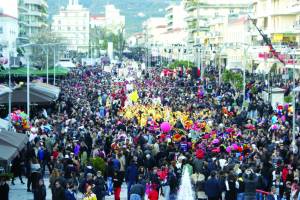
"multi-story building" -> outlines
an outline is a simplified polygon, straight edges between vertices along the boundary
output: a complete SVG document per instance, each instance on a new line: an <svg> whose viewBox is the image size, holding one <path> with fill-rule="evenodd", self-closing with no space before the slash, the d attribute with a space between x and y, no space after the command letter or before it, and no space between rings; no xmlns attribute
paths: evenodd
<svg viewBox="0 0 300 200"><path fill-rule="evenodd" d="M90 32L90 14L89 10L78 3L78 0L69 0L69 3L66 8L61 8L58 14L53 16L53 22L51 28L51 30L66 41L67 49L80 52L87 52L89 48Z"/></svg>
<svg viewBox="0 0 300 200"><path fill-rule="evenodd" d="M184 8L184 4L182 3L179 5L171 5L166 8L166 13L165 17L167 20L167 31L171 31L175 29L182 28L186 28L186 24L187 24L185 20L184 20L186 16L186 12Z"/></svg>
<svg viewBox="0 0 300 200"><path fill-rule="evenodd" d="M28 20L28 24L27 31L29 37L33 36L38 33L48 28L48 7L47 0L23 0L23 4L25 5L25 9L27 9L27 12L24 13L27 19L24 20Z"/></svg>
<svg viewBox="0 0 300 200"><path fill-rule="evenodd" d="M23 45L21 44L29 43L30 38L42 31L43 31L47 30L48 26L48 7L47 0L18 0L18 10L19 14L18 16L19 28L19 32L17 42L18 45Z"/></svg>
<svg viewBox="0 0 300 200"><path fill-rule="evenodd" d="M294 46L298 46L300 42L300 30L299 26L300 6L300 0L255 0L253 3L253 21L256 26L263 31L264 34L268 36L272 43L275 49L279 53L279 57L284 60L285 63L289 63L291 61L289 57L289 50L288 46L292 45ZM269 69L275 62L278 66L282 66L282 63L278 59L270 55L265 53L269 53L268 48L262 45L266 43L264 43L261 36L258 31L255 31L251 33L252 35L252 42L255 47L256 45L257 63L260 59L260 62L258 68L266 68L266 65Z"/></svg>
<svg viewBox="0 0 300 200"><path fill-rule="evenodd" d="M300 5L300 1L296 0L255 0L253 5L254 13L254 18L258 27L263 30L263 32L269 36L274 44L281 45L285 45L293 43L300 42L299 33L299 25Z"/></svg>
<svg viewBox="0 0 300 200"><path fill-rule="evenodd" d="M5 62L5 66L8 66L10 58L16 56L16 40L18 36L18 7L17 0L11 0L9 1L0 1L0 51L1 57L5 58L1 60L5 60L8 62Z"/></svg>
<svg viewBox="0 0 300 200"><path fill-rule="evenodd" d="M106 23L106 19L105 15L92 15L94 16L90 16L90 28L105 28Z"/></svg>
<svg viewBox="0 0 300 200"><path fill-rule="evenodd" d="M224 16L228 16L229 14L240 13L245 13L249 10L250 2L249 0L184 0L185 4L185 9L188 14L186 18L187 25L187 29L189 33L188 42L192 44L202 44L206 42L206 35L209 30L209 24L212 19Z"/></svg>
<svg viewBox="0 0 300 200"><path fill-rule="evenodd" d="M108 4L108 5L105 6L105 25L106 29L116 34L121 31L122 32L124 32L125 24L125 16L124 16L120 14L120 10L118 9L113 5Z"/></svg>

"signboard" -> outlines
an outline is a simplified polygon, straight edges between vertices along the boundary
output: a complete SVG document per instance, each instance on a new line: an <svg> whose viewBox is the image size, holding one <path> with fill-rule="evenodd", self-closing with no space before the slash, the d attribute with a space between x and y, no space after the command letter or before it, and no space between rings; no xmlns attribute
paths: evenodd
<svg viewBox="0 0 300 200"><path fill-rule="evenodd" d="M108 54L108 56L112 62L113 58L113 43L112 42L108 42L107 52Z"/></svg>
<svg viewBox="0 0 300 200"><path fill-rule="evenodd" d="M274 34L273 37L273 41L275 42L279 42L283 40L283 34Z"/></svg>

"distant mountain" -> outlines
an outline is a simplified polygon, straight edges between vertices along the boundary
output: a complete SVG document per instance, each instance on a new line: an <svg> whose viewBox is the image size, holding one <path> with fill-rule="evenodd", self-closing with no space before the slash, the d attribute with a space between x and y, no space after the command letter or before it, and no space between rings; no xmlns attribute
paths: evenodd
<svg viewBox="0 0 300 200"><path fill-rule="evenodd" d="M104 13L104 6L107 4L114 4L117 8L121 10L121 14L126 16L126 33L130 34L141 31L142 27L142 22L146 19L150 17L159 17L165 15L165 8L171 3L177 3L181 0L79 0L80 4L84 5L85 7L89 8L92 14L99 14ZM48 0L50 20L52 15L56 14L61 6L65 7L68 3L68 0Z"/></svg>

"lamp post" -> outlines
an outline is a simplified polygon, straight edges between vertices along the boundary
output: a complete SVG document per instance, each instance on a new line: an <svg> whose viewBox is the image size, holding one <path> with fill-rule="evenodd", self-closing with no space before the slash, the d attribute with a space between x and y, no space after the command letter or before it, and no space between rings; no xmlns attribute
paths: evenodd
<svg viewBox="0 0 300 200"><path fill-rule="evenodd" d="M9 129L10 131L12 126L10 125L12 124L11 121L11 115L12 99L12 95L11 93L12 91L9 91L9 97L8 102L9 100L8 104L9 102L8 108L9 106L8 111L9 115L8 113L9 120ZM11 66L9 63L9 89L11 90ZM14 59L15 61L15 58Z"/></svg>
<svg viewBox="0 0 300 200"><path fill-rule="evenodd" d="M46 82L48 85L49 81L49 44L47 44L47 52L46 57L47 61L46 62Z"/></svg>
<svg viewBox="0 0 300 200"><path fill-rule="evenodd" d="M296 107L295 109L296 105L296 95L295 78L296 56L296 48L292 49L294 50L293 52L294 56L293 65L293 93L292 97L293 95L293 100L292 104L293 108L293 117L292 124L293 122L292 133L292 144L293 152L296 152Z"/></svg>
<svg viewBox="0 0 300 200"><path fill-rule="evenodd" d="M30 120L30 54L28 51L26 56L27 66L27 113ZM20 47L30 47L36 44L28 43L30 44L26 44Z"/></svg>

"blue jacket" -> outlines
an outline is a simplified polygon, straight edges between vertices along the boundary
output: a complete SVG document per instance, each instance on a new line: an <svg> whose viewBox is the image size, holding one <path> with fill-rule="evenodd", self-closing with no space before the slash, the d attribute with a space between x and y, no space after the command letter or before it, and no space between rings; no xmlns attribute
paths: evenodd
<svg viewBox="0 0 300 200"><path fill-rule="evenodd" d="M67 190L65 192L65 199L68 200L76 200L74 193Z"/></svg>
<svg viewBox="0 0 300 200"><path fill-rule="evenodd" d="M214 198L219 197L219 196L221 193L221 189L219 181L215 178L210 178L210 179L206 181L204 188L204 190L206 194L209 198Z"/></svg>
<svg viewBox="0 0 300 200"><path fill-rule="evenodd" d="M43 149L39 149L37 155L38 155L38 159L42 161L44 160L44 150Z"/></svg>
<svg viewBox="0 0 300 200"><path fill-rule="evenodd" d="M135 182L137 181L138 173L138 169L136 165L137 164L130 164L127 169L126 172L126 182L136 183Z"/></svg>

